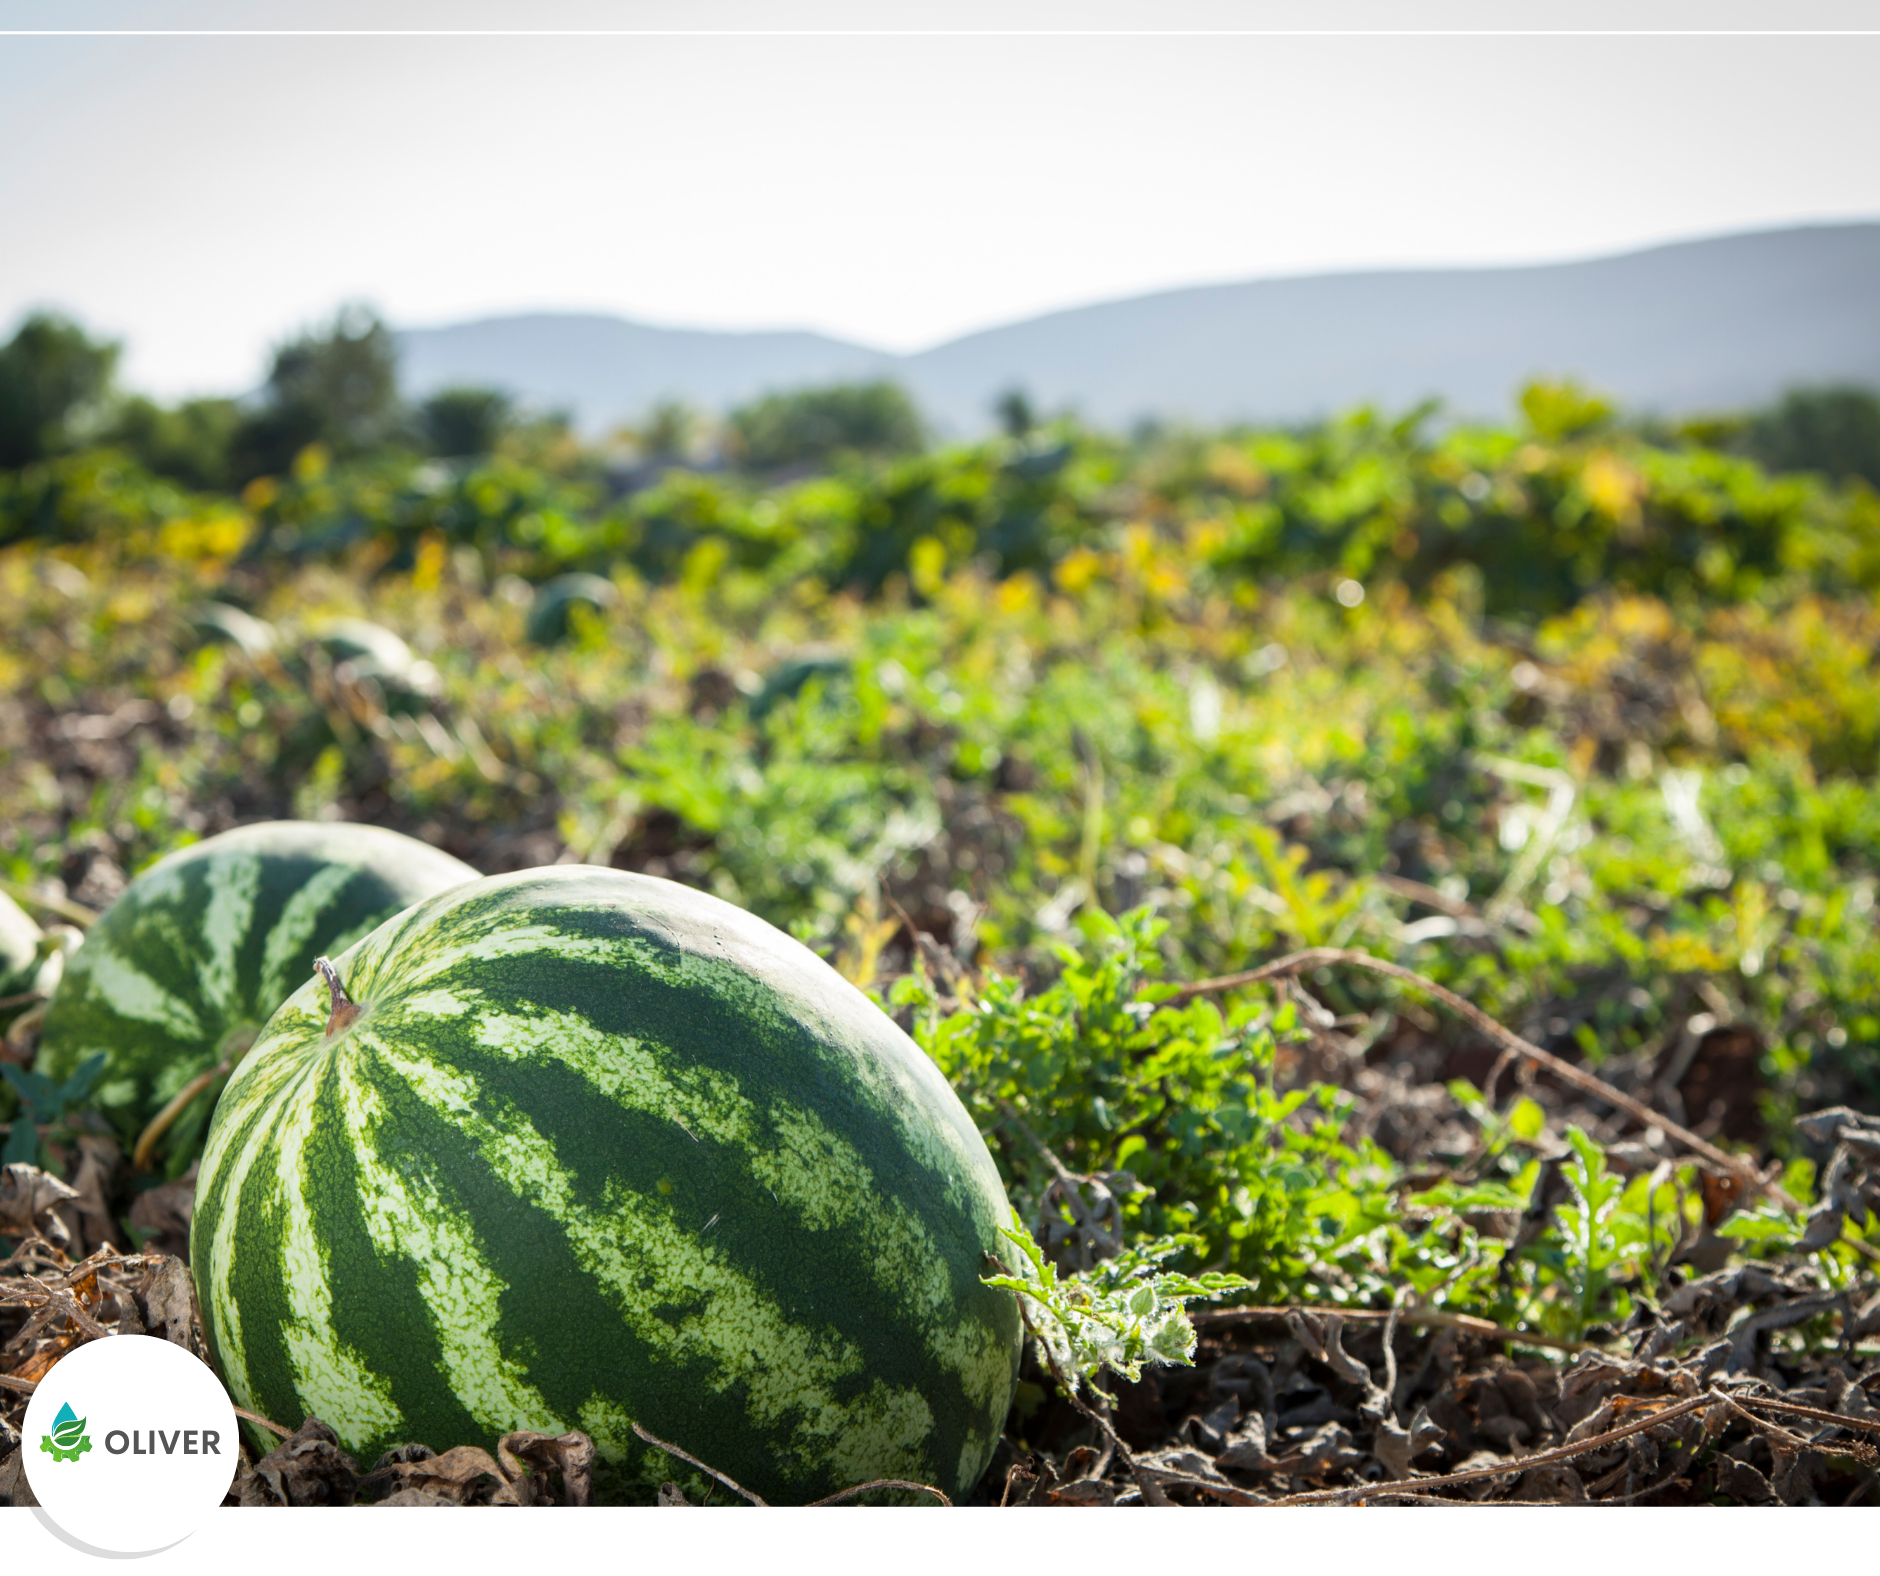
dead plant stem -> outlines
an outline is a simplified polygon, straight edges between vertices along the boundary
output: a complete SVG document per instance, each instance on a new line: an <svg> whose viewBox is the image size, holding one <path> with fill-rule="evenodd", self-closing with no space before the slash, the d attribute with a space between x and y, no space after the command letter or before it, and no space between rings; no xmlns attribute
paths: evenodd
<svg viewBox="0 0 1880 1576"><path fill-rule="evenodd" d="M193 1102L219 1078L227 1076L232 1069L232 1063L225 1061L200 1073L186 1084L151 1120L138 1138L132 1154L132 1165L139 1171L147 1170L155 1144Z"/></svg>
<svg viewBox="0 0 1880 1576"><path fill-rule="evenodd" d="M1283 1321L1288 1313L1337 1314L1350 1321L1388 1322L1395 1313L1400 1323L1418 1327L1445 1327L1502 1341L1573 1353L1600 1349L1595 1343L1571 1340L1513 1330L1479 1317L1442 1310L1421 1310L1406 1308L1389 1312L1308 1304L1233 1307L1222 1309L1196 1309L1188 1315L1194 1323L1252 1322L1258 1320Z"/></svg>
<svg viewBox="0 0 1880 1576"><path fill-rule="evenodd" d="M753 1505L767 1508L767 1501L740 1485L733 1479L677 1446L655 1436L635 1420L631 1425L635 1434L644 1441L700 1470L724 1485Z"/></svg>
<svg viewBox="0 0 1880 1576"><path fill-rule="evenodd" d="M262 1427L284 1439L292 1437L293 1431L261 1415L240 1407L233 1407L235 1415L239 1418Z"/></svg>
<svg viewBox="0 0 1880 1576"><path fill-rule="evenodd" d="M1719 1391L1711 1390L1649 1414L1632 1423L1571 1445L1508 1460L1493 1466L1410 1480L1407 1484L1388 1481L1346 1489L1322 1490L1266 1502L1270 1505L1349 1504L1399 1490L1423 1494L1434 1488L1445 1488L1518 1475L1538 1467L1562 1463L1599 1450L1628 1437L1704 1407L1731 1399Z"/></svg>
<svg viewBox="0 0 1880 1576"><path fill-rule="evenodd" d="M1805 1417L1822 1423L1880 1435L1880 1421L1850 1417L1796 1403L1755 1395L1732 1396L1732 1401L1740 1408L1762 1408L1796 1416Z"/></svg>
<svg viewBox="0 0 1880 1576"><path fill-rule="evenodd" d="M909 1480L883 1478L856 1485L810 1503L809 1508L837 1504L866 1491L879 1488L895 1488L920 1491L931 1495L950 1508L953 1503L945 1493L934 1486Z"/></svg>
<svg viewBox="0 0 1880 1576"><path fill-rule="evenodd" d="M43 895L25 885L0 877L0 890L20 903L54 914L81 928L87 928L98 920L99 913L67 899Z"/></svg>
<svg viewBox="0 0 1880 1576"><path fill-rule="evenodd" d="M1765 1193L1790 1213L1800 1213L1799 1203L1742 1157L1732 1156L1592 1074L1532 1044L1456 993L1412 970L1364 952L1335 948L1312 948L1283 956L1249 971L1188 983L1168 999L1178 1001L1296 975L1318 967L1356 967L1390 978L1421 991L1478 1029L1502 1048L1549 1071L1564 1082L1625 1112L1640 1124L1664 1133L1695 1153L1739 1177L1751 1193Z"/></svg>

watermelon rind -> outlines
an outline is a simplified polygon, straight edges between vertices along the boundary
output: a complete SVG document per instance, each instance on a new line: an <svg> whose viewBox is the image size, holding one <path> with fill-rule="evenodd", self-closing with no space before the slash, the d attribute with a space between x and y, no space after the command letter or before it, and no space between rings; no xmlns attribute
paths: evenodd
<svg viewBox="0 0 1880 1576"><path fill-rule="evenodd" d="M489 878L415 905L333 962L359 1016L329 1037L329 987L311 978L277 1013L224 1092L204 1154L192 1230L192 1259L205 1326L236 1402L274 1418L319 1415L362 1460L404 1442L490 1445L508 1430L587 1431L617 1485L682 1477L684 1468L634 1435L635 1421L775 1503L801 1502L881 1477L918 1480L961 1498L983 1473L1005 1422L1023 1337L1015 1299L980 1278L1005 1260L1006 1198L982 1137L936 1067L879 1008L805 947L733 905L666 880L572 865Z"/></svg>
<svg viewBox="0 0 1880 1576"><path fill-rule="evenodd" d="M37 924L5 893L0 892L0 1031L4 1029L30 1005L29 993L35 989L41 964L39 953L41 932ZM11 1085L0 1078L0 1122L12 1121L17 1109L17 1097ZM10 1006L3 1005L8 999L27 995L29 999Z"/></svg>
<svg viewBox="0 0 1880 1576"><path fill-rule="evenodd" d="M534 645L551 646L566 638L569 632L571 609L578 604L598 612L610 608L619 601L619 590L609 581L591 573L577 572L557 577L537 588L530 606L525 637Z"/></svg>
<svg viewBox="0 0 1880 1576"><path fill-rule="evenodd" d="M0 1000L32 989L39 966L40 928L9 896L0 891Z"/></svg>
<svg viewBox="0 0 1880 1576"><path fill-rule="evenodd" d="M168 854L138 876L87 933L52 993L36 1056L35 1069L61 1081L97 1051L107 1058L92 1099L129 1146L180 1089L243 1049L289 993L309 975L314 956L342 950L415 901L479 877L475 869L426 843L383 828L352 823L285 821L242 827ZM173 1174L198 1152L217 1091L211 1087L165 1133L159 1152Z"/></svg>

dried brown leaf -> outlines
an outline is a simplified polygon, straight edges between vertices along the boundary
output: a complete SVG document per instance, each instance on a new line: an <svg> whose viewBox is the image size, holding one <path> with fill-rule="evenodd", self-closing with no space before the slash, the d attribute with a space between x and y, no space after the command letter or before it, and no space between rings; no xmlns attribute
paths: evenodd
<svg viewBox="0 0 1880 1576"><path fill-rule="evenodd" d="M1230 1395L1218 1403L1204 1415L1187 1417L1182 1426L1183 1432L1201 1448L1211 1454L1218 1454L1224 1447L1227 1437L1233 1432L1239 1416L1239 1401Z"/></svg>
<svg viewBox="0 0 1880 1576"><path fill-rule="evenodd" d="M535 1475L545 1488L549 1473L560 1474L562 1492L558 1504L581 1507L589 1502L592 1469L596 1452L592 1438L576 1430L556 1436L520 1430L498 1440L497 1455L506 1476L512 1483L527 1475ZM547 1497L541 1503L558 1503Z"/></svg>
<svg viewBox="0 0 1880 1576"><path fill-rule="evenodd" d="M113 1245L116 1233L107 1201L122 1154L112 1138L87 1134L78 1136L79 1161L71 1183L75 1196L57 1207L77 1254L84 1256Z"/></svg>
<svg viewBox="0 0 1880 1576"><path fill-rule="evenodd" d="M1309 1477L1323 1477L1330 1473L1360 1466L1368 1459L1367 1453L1358 1450L1349 1431L1335 1422L1328 1422L1318 1428L1300 1443L1287 1445L1287 1454L1274 1462L1276 1470Z"/></svg>
<svg viewBox="0 0 1880 1576"><path fill-rule="evenodd" d="M1235 1431L1225 1442L1225 1447L1219 1454L1217 1464L1222 1468L1252 1472L1270 1471L1274 1465L1268 1450L1269 1434L1266 1419L1257 1412L1246 1417Z"/></svg>
<svg viewBox="0 0 1880 1576"><path fill-rule="evenodd" d="M1523 1475L1511 1497L1523 1501L1562 1504L1584 1504L1588 1502L1588 1491L1579 1473L1570 1463L1560 1463L1533 1469Z"/></svg>
<svg viewBox="0 0 1880 1576"><path fill-rule="evenodd" d="M23 1452L16 1448L0 1461L0 1504L16 1508L34 1508L38 1503L25 1476Z"/></svg>
<svg viewBox="0 0 1880 1576"><path fill-rule="evenodd" d="M1715 1476L1715 1486L1718 1493L1739 1504L1762 1505L1775 1503L1776 1497L1769 1479L1751 1463L1725 1455L1718 1460Z"/></svg>
<svg viewBox="0 0 1880 1576"><path fill-rule="evenodd" d="M135 1196L128 1211L128 1223L141 1239L145 1249L183 1256L187 1255L198 1168L194 1163L181 1178L145 1190Z"/></svg>
<svg viewBox="0 0 1880 1576"><path fill-rule="evenodd" d="M1431 1419L1427 1408L1419 1407L1408 1430L1391 1418L1380 1420L1372 1450L1394 1480L1405 1480L1414 1476L1411 1459L1445 1440L1445 1431Z"/></svg>
<svg viewBox="0 0 1880 1576"><path fill-rule="evenodd" d="M1519 1367L1509 1366L1496 1371L1494 1382L1510 1414L1528 1426L1531 1439L1537 1443L1556 1431L1552 1420L1542 1408L1538 1390L1531 1375Z"/></svg>
<svg viewBox="0 0 1880 1576"><path fill-rule="evenodd" d="M1821 1503L1816 1494L1817 1479L1829 1462L1821 1450L1805 1447L1800 1449L1775 1449L1775 1470L1769 1481L1776 1497L1784 1505L1794 1506Z"/></svg>
<svg viewBox="0 0 1880 1576"><path fill-rule="evenodd" d="M57 1247L64 1248L71 1243L70 1231L56 1213L57 1206L79 1198L78 1190L35 1166L15 1162L0 1171L0 1236L19 1238L40 1235Z"/></svg>
<svg viewBox="0 0 1880 1576"><path fill-rule="evenodd" d="M165 1256L155 1261L132 1293L136 1311L142 1318L145 1332L195 1352L193 1283L189 1271L179 1258Z"/></svg>
<svg viewBox="0 0 1880 1576"><path fill-rule="evenodd" d="M458 1446L439 1454L408 1452L407 1459L390 1462L375 1468L362 1485L370 1489L390 1484L393 1492L408 1488L444 1498L451 1503L521 1503L494 1457L478 1446Z"/></svg>
<svg viewBox="0 0 1880 1576"><path fill-rule="evenodd" d="M252 1477L243 1485L241 1503L245 1506L351 1505L360 1480L355 1461L341 1448L334 1431L318 1419L309 1417L294 1434L255 1464Z"/></svg>

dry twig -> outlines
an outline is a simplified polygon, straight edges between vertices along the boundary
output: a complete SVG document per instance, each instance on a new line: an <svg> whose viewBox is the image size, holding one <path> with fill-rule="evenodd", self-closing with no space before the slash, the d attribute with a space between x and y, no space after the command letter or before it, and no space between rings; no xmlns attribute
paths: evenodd
<svg viewBox="0 0 1880 1576"><path fill-rule="evenodd" d="M1682 1415L1731 1399L1714 1389L1653 1412L1634 1422L1573 1444L1525 1456L1514 1457L1496 1465L1411 1480L1411 1492L1422 1494L1433 1488L1457 1486L1518 1475L1538 1467L1562 1463L1596 1451ZM1375 1484L1294 1495L1266 1503L1275 1505L1350 1504L1405 1488L1403 1484L1383 1481Z"/></svg>
<svg viewBox="0 0 1880 1576"><path fill-rule="evenodd" d="M1445 1327L1495 1340L1575 1353L1600 1349L1596 1344L1510 1329L1479 1317L1443 1310L1420 1310L1412 1308L1386 1311L1347 1308L1316 1303L1192 1310L1188 1316L1195 1324L1270 1321L1283 1324L1288 1313L1335 1314L1354 1322L1387 1322L1395 1315L1401 1323L1417 1327Z"/></svg>
<svg viewBox="0 0 1880 1576"><path fill-rule="evenodd" d="M256 1413L237 1406L233 1408L235 1415L239 1418L267 1429L283 1439L292 1437L294 1431Z"/></svg>
<svg viewBox="0 0 1880 1576"><path fill-rule="evenodd" d="M1564 1082L1625 1112L1640 1124L1659 1131L1740 1178L1751 1193L1765 1193L1790 1213L1799 1213L1801 1205L1778 1184L1741 1157L1732 1156L1597 1077L1527 1041L1464 998L1415 971L1364 952L1335 948L1312 948L1287 955L1245 972L1188 983L1168 999L1177 1001L1292 976L1318 967L1347 966L1364 969L1415 987L1464 1019L1505 1050L1548 1070Z"/></svg>
<svg viewBox="0 0 1880 1576"><path fill-rule="evenodd" d="M235 1064L233 1060L227 1060L200 1073L181 1088L178 1092L150 1121L139 1136L132 1154L132 1164L139 1172L148 1169L156 1143L192 1103L219 1078L227 1077Z"/></svg>
<svg viewBox="0 0 1880 1576"><path fill-rule="evenodd" d="M754 1505L769 1508L767 1501L738 1483L732 1478L675 1445L656 1436L636 1421L632 1425L634 1433L644 1441L702 1471ZM880 1488L896 1488L916 1491L932 1495L944 1505L951 1507L952 1501L946 1494L934 1486L910 1480L883 1478L852 1486L819 1500L810 1502L811 1507L836 1504L867 1491Z"/></svg>
<svg viewBox="0 0 1880 1576"><path fill-rule="evenodd" d="M929 1494L939 1500L941 1504L950 1508L953 1502L946 1494L934 1486L909 1480L884 1478L853 1486L821 1499L811 1502L809 1508L837 1504L864 1492L879 1488L894 1488L918 1491Z"/></svg>
<svg viewBox="0 0 1880 1576"><path fill-rule="evenodd" d="M1752 1408L1759 1407L1791 1415L1806 1417L1824 1423L1871 1433L1880 1434L1880 1422L1848 1416L1770 1397L1748 1394L1731 1398L1739 1405Z"/></svg>
<svg viewBox="0 0 1880 1576"><path fill-rule="evenodd" d="M767 1501L740 1485L733 1479L680 1448L652 1434L635 1420L632 1424L633 1432L644 1441L707 1474L752 1504L767 1508Z"/></svg>

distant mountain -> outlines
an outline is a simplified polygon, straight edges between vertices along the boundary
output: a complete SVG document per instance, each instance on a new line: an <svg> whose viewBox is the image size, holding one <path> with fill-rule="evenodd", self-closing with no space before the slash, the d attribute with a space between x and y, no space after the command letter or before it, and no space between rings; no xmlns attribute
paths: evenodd
<svg viewBox="0 0 1880 1576"><path fill-rule="evenodd" d="M817 334L794 331L740 333L651 327L607 315L540 314L503 317L398 333L401 381L407 392L422 395L456 383L500 387L536 406L570 411L584 428L596 430L639 416L660 400L678 399L703 409L723 409L770 389L898 374L897 357Z"/></svg>
<svg viewBox="0 0 1880 1576"><path fill-rule="evenodd" d="M1001 391L1022 387L1041 410L1073 407L1097 423L1121 427L1147 415L1201 421L1302 419L1369 401L1394 411L1434 395L1463 415L1503 415L1515 388L1532 376L1574 376L1635 408L1673 412L1759 405L1793 384L1847 380L1880 386L1880 222L1803 227L1698 240L1593 261L1541 266L1350 273L1194 287L1059 312L966 336L913 356L897 356L809 332L731 333L652 328L609 317L536 314L400 333L405 385L419 394L456 381L503 386L533 403L570 410L588 430L635 418L662 397L720 410L768 390L881 375L902 381L930 415L957 432L983 428Z"/></svg>

